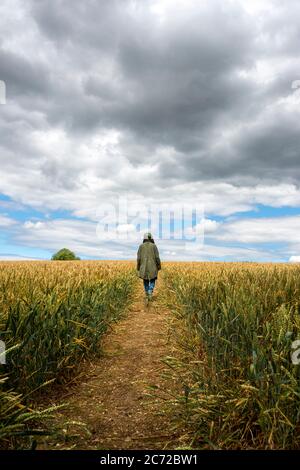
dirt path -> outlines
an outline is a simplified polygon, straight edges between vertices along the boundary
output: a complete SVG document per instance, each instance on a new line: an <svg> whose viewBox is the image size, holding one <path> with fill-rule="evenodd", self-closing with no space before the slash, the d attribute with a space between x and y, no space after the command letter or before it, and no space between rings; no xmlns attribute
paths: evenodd
<svg viewBox="0 0 300 470"><path fill-rule="evenodd" d="M142 287L138 290L136 302L125 318L119 321L105 337L103 343L103 356L89 364L83 378L68 391L69 396L65 399L69 404L68 409L58 414L58 421L67 420L85 422L88 432L79 426L76 428L77 436L69 437L67 444L62 438L45 442L42 448L59 448L94 449L172 449L179 445L170 413L165 410L163 397L170 392L172 393L180 386L162 375L167 368L161 359L171 354L171 346L168 336L168 312L161 307L159 300L160 281L157 286L154 298L149 308L144 304ZM56 399L52 404L60 404Z"/></svg>

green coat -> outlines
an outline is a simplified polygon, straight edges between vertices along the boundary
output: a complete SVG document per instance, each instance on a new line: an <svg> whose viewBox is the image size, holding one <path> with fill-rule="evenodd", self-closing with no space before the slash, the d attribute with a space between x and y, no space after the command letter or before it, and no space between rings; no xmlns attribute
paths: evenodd
<svg viewBox="0 0 300 470"><path fill-rule="evenodd" d="M158 250L156 245L150 241L146 241L140 245L138 250L137 257L137 269L139 272L139 277L143 279L157 279L158 272L161 268L161 264Z"/></svg>

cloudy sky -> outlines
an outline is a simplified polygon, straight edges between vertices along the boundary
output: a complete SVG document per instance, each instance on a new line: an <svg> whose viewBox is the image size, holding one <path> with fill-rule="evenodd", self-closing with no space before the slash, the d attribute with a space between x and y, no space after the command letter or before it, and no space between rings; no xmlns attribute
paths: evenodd
<svg viewBox="0 0 300 470"><path fill-rule="evenodd" d="M286 261L300 260L300 53L300 4L298 0L154 0L1 0L0 7L0 174L0 259L27 258L47 259L59 248L67 246L83 258L134 258L138 241L137 230L145 230L143 215L138 228L135 215L143 208L197 207L196 232L203 235L188 243L178 235L181 221L174 216L175 237L160 236L158 220L150 220L163 259ZM109 207L119 207L125 200L128 208L127 220L109 211ZM106 221L109 225L106 238L99 227ZM186 226L193 218L186 212ZM118 231L109 233L114 225Z"/></svg>

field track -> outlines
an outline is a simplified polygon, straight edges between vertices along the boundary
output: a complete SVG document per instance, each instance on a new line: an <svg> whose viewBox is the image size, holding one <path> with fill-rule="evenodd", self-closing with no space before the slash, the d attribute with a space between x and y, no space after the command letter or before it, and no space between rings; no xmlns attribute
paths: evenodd
<svg viewBox="0 0 300 470"><path fill-rule="evenodd" d="M168 337L168 312L161 307L157 298L162 281L159 280L156 294L150 307L144 306L142 286L138 289L135 302L126 317L114 325L103 341L103 356L90 362L81 377L73 386L61 391L51 402L54 406L68 401L68 408L57 415L58 424L67 421L79 421L86 424L86 427L75 426L77 436L69 437L67 442L62 442L61 438L54 440L50 438L40 447L44 449L63 448L86 449L139 449L176 448L178 441L173 429L172 418L163 406L163 397L175 391L178 385L162 375L166 367L162 360L166 355L171 355L171 347Z"/></svg>

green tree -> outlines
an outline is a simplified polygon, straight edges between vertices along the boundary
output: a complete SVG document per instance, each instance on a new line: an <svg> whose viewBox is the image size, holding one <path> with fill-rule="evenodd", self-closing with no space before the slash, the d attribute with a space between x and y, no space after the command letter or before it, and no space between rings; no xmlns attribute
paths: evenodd
<svg viewBox="0 0 300 470"><path fill-rule="evenodd" d="M52 260L80 260L80 258L75 255L75 253L70 250L66 248L63 248L60 250L52 256Z"/></svg>

